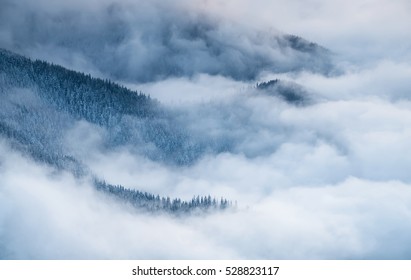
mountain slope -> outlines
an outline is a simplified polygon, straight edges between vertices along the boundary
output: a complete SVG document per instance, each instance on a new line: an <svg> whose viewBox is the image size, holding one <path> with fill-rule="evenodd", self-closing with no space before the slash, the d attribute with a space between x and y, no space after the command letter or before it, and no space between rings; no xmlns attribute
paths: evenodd
<svg viewBox="0 0 411 280"><path fill-rule="evenodd" d="M196 157L190 157L191 151L184 142L187 137L172 124L173 116L156 101L140 93L132 91L111 82L95 78L41 61L33 61L5 50L0 50L0 116L0 138L6 139L15 149L37 161L50 165L58 169L72 172L76 176L92 175L88 169L67 146L66 140L67 134L79 121L85 121L103 129L107 133L103 148L110 149L123 145L132 145L144 155L177 164L187 164ZM98 190L134 207L148 211L159 211L171 213L188 213L201 210L224 209L228 207L229 202L225 200L211 202L210 198L203 198L186 202L179 199L162 198L158 196L108 184L96 178L94 184ZM149 150L143 150L149 144L153 147ZM82 145L81 138L75 145Z"/></svg>
<svg viewBox="0 0 411 280"><path fill-rule="evenodd" d="M85 120L98 126L104 127L108 133L106 138L105 145L111 147L133 143L134 148L150 158L182 164L189 163L196 158L196 149L189 147L190 143L185 142L188 136L173 124L172 113L162 106L156 101L140 93L132 91L106 80L102 80L41 61L34 61L1 49L0 53L1 93L3 95L1 128L9 135L13 135L27 143L28 139L40 141L41 137L46 137L49 144L53 146L52 151L59 151L58 143L53 143L53 139L59 139L64 129L58 132L57 128L68 128L74 121ZM34 120L45 127L23 126ZM37 152L42 150L38 144L32 151ZM15 119L20 119L19 124L12 124Z"/></svg>

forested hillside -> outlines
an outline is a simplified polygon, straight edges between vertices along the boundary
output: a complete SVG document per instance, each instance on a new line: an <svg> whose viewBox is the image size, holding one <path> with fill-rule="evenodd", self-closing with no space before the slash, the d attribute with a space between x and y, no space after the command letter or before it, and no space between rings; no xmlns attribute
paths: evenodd
<svg viewBox="0 0 411 280"><path fill-rule="evenodd" d="M2 119L1 126L4 132L11 136L27 141L36 141L48 134L53 134L50 138L58 138L62 128L69 125L70 121L84 120L107 129L108 135L106 144L110 147L132 143L136 150L143 149L142 153L154 159L162 160L178 164L187 164L193 161L198 155L200 147L192 146L185 132L174 124L172 113L162 106L156 101L141 93L129 90L110 81L96 78L41 61L34 61L1 49L0 54L1 90L4 97L2 113L8 112L21 120L19 126L7 121L11 115L5 115ZM27 106L35 106L24 97L17 101L15 96L21 96L22 91L36 100L40 110L29 110ZM32 126L24 127L27 123L35 120L43 126L37 127ZM34 153L39 151L38 147L34 148L26 147ZM144 143L151 144L150 151L144 148ZM17 90L21 94L11 94ZM45 115L44 109L48 111Z"/></svg>
<svg viewBox="0 0 411 280"><path fill-rule="evenodd" d="M139 92L132 91L108 80L99 79L39 60L33 61L5 50L0 50L0 93L2 100L0 107L0 136L8 140L14 148L38 161L62 170L70 171L77 176L89 175L89 170L66 146L65 140L66 134L78 121L85 121L105 130L104 149L112 149L124 145L132 146L133 150L149 158L179 165L189 164L199 156L200 148L191 142L183 129L174 124L173 113L160 105L159 102ZM194 209L225 209L228 205L227 200L217 203L212 203L208 200L185 202L178 199L171 202L165 198L127 189L121 186L115 186L95 181L97 188L140 209L173 212L190 212ZM78 146L83 139L78 139Z"/></svg>

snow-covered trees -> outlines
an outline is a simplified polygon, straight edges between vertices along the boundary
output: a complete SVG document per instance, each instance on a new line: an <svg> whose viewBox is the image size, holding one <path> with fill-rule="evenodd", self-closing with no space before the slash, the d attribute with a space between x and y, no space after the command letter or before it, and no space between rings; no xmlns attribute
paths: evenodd
<svg viewBox="0 0 411 280"><path fill-rule="evenodd" d="M220 200L212 199L210 195L201 197L199 196L193 197L191 200L185 201L178 198L172 199L169 197L161 197L145 192L125 188L119 185L115 186L107 183L103 181L95 180L94 184L98 190L132 206L140 210L157 213L168 213L176 215L199 213L224 210L232 207L232 202L222 198Z"/></svg>
<svg viewBox="0 0 411 280"><path fill-rule="evenodd" d="M96 78L39 60L33 61L27 58L0 49L0 95L15 89L28 89L33 92L48 111L49 118L41 122L47 130L59 130L61 126L56 124L56 119L70 118L70 121L83 120L104 128L107 132L105 141L106 147L114 147L124 145L132 145L136 151L153 160L159 160L178 165L189 165L199 157L204 148L199 144L193 143L184 128L175 123L173 113L161 106L159 102L140 92L130 90L122 86L107 80ZM146 145L151 145L152 149L146 149ZM57 137L58 131L52 137ZM32 112L27 112L26 117ZM34 135L33 131L29 132Z"/></svg>
<svg viewBox="0 0 411 280"><path fill-rule="evenodd" d="M108 150L125 145L131 153L136 153L154 160L176 165L189 165L199 158L204 149L201 144L196 143L174 117L173 113L160 105L159 102L139 92L130 90L108 80L99 79L39 60L34 61L19 55L0 49L0 137L7 139L13 147L36 160L62 170L69 171L79 177L90 173L81 160L72 154L70 149L66 147L65 140L67 133L80 119L104 130L102 144ZM146 193L126 189L120 186L114 186L96 181L96 187L104 192L136 207L150 211L160 211L172 213L190 213L201 210L224 209L230 204L225 200L218 202L210 197L197 197L189 201L161 197ZM80 138L77 145L83 145Z"/></svg>

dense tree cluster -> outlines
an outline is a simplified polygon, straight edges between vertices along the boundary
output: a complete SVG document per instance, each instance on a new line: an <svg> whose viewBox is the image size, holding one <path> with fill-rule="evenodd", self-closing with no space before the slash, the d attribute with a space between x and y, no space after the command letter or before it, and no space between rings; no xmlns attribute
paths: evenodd
<svg viewBox="0 0 411 280"><path fill-rule="evenodd" d="M308 41L298 36L292 35L284 35L284 38L290 47L295 50L302 52L310 53L315 54L324 53L328 53L329 51L315 43L311 42Z"/></svg>
<svg viewBox="0 0 411 280"><path fill-rule="evenodd" d="M290 104L297 105L306 105L310 103L310 99L308 94L302 87L295 83L290 82L286 82L278 79L274 79L266 82L257 83L256 88L261 91L265 92L269 95L278 97Z"/></svg>
<svg viewBox="0 0 411 280"><path fill-rule="evenodd" d="M90 75L68 70L60 66L38 60L34 61L7 51L0 49L0 94L11 91L16 88L21 89L29 89L34 91L47 113L37 110L33 113L24 106L14 106L14 114L21 118L21 123L26 123L36 119L37 125L36 130L43 129L47 131L62 129L75 120L84 120L102 127L108 132L104 144L109 147L124 145L132 145L135 150L154 160L159 160L178 165L185 165L190 164L198 158L204 150L201 144L194 143L184 128L176 122L173 113L160 105L159 102L139 92L133 91L110 81L91 77ZM31 141L40 140L38 134L47 135L42 131L34 131L28 127L24 131L3 122L3 127L13 128L21 134L30 132L30 135L23 135ZM54 135L49 139L58 139L58 131L53 131ZM46 139L37 142L44 143ZM42 150L36 146L36 151Z"/></svg>
<svg viewBox="0 0 411 280"><path fill-rule="evenodd" d="M199 213L217 210L224 210L233 207L232 202L222 198L218 200L209 196L202 196L204 197L197 196L188 201L185 201L178 198L172 199L169 197L163 197L145 192L125 188L119 185L115 186L102 181L95 180L96 188L101 191L124 202L128 203L134 207L145 211L158 213L159 212L169 213L178 215L182 214Z"/></svg>
<svg viewBox="0 0 411 280"><path fill-rule="evenodd" d="M130 90L109 80L94 78L89 74L85 74L69 70L63 67L46 62L38 60L33 61L25 57L16 55L10 52L0 49L0 73L2 73L2 87L34 88L41 97L54 104L58 110L65 111L78 118L84 119L93 123L107 126L114 122L118 122L122 115L129 115L147 118L157 116L161 113L158 102L141 93Z"/></svg>

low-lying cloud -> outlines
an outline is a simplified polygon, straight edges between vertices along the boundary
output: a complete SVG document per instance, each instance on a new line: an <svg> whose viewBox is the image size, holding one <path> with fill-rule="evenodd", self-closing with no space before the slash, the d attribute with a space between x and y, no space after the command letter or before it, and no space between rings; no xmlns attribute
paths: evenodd
<svg viewBox="0 0 411 280"><path fill-rule="evenodd" d="M232 258L251 259L294 258L299 259L350 258L409 258L410 240L409 236L410 224L405 222L409 219L411 196L410 185L396 181L379 182L349 177L337 184L318 184L311 186L284 187L279 180L267 180L265 193L245 207L243 199L238 211L215 214L203 217L191 217L180 219L142 214L113 202L97 193L86 182L78 182L69 174L55 174L47 167L41 167L10 151L2 145L2 153L7 152L7 158L2 157L1 186L0 196L2 215L0 219L2 258L12 259L99 258L107 259L118 258L160 259L167 258L187 259ZM271 168L267 169L260 163L257 170L251 169L249 161L223 156L213 160L221 165L203 170L205 163L189 173L176 172L193 188L197 189L203 184L208 184L207 191L224 188L224 180L229 188L235 189L244 198L249 194L263 193L260 174L268 175ZM249 180L249 185L234 187L232 183L242 183L243 172L249 172L260 180ZM25 169L25 177L17 176L17 166ZM238 176L229 176L230 166ZM212 173L205 175L211 169Z"/></svg>

